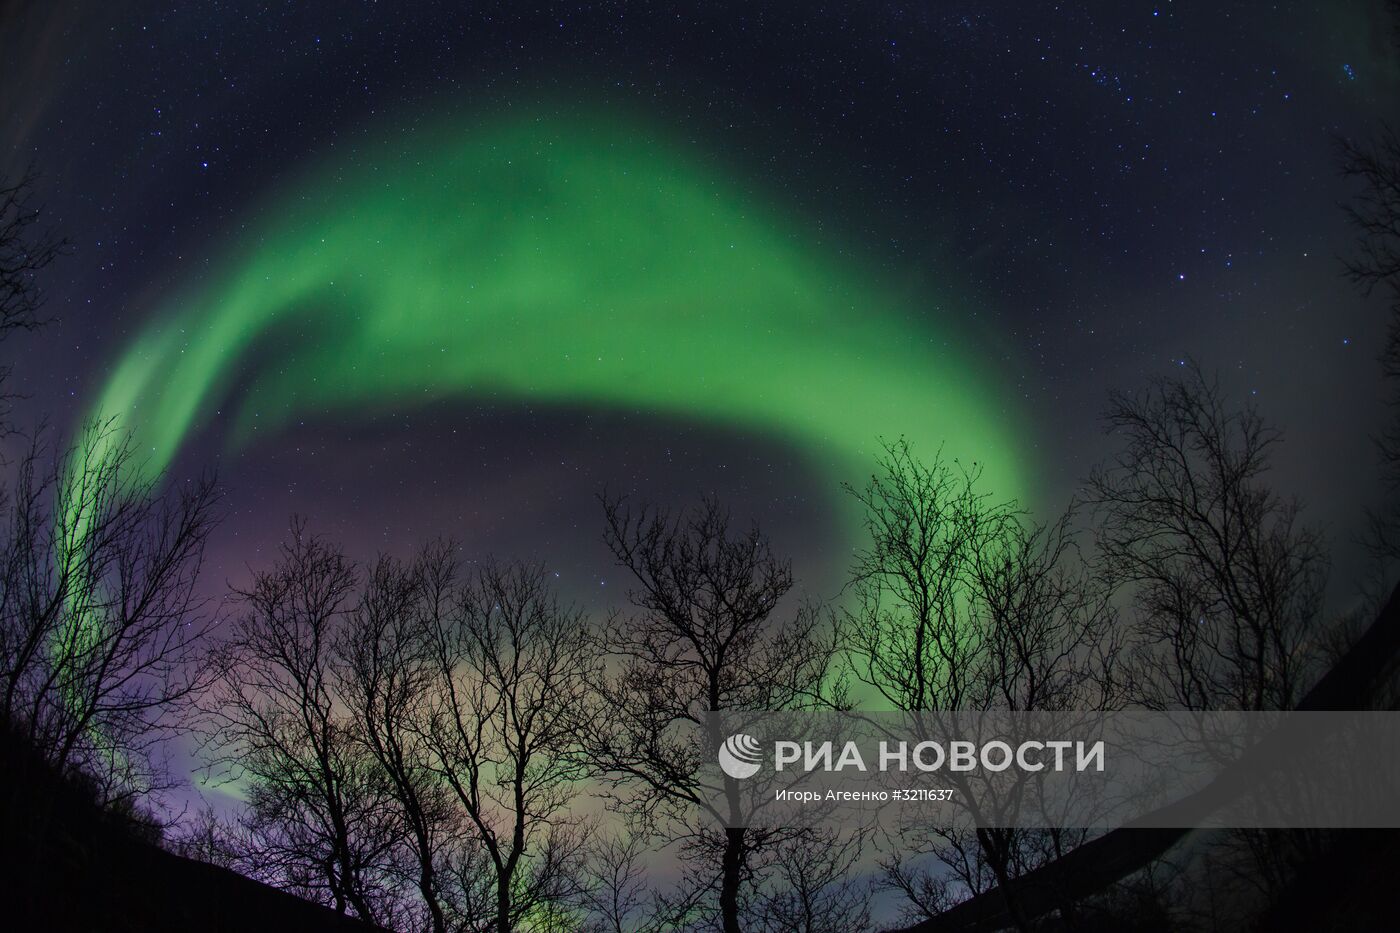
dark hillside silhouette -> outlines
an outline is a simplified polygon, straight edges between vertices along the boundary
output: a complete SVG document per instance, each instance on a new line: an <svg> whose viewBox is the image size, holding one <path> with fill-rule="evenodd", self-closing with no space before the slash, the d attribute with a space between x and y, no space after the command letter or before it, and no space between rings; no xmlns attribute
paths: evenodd
<svg viewBox="0 0 1400 933"><path fill-rule="evenodd" d="M117 814L98 805L96 792L62 777L23 742L6 732L0 739L0 886L5 892L4 928L14 930L98 930L110 933L140 931L177 933L293 929L308 933L366 931L378 928L257 882L225 868L181 857L158 846L159 828L138 813Z"/></svg>

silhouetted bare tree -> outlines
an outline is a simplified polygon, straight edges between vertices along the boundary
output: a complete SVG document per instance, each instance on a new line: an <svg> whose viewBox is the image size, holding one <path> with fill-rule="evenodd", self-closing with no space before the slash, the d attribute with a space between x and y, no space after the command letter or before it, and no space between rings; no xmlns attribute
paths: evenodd
<svg viewBox="0 0 1400 933"><path fill-rule="evenodd" d="M1264 482L1271 454L1281 437L1252 406L1231 410L1218 383L1192 365L1178 378L1156 380L1141 394L1114 394L1107 416L1110 430L1125 438L1124 451L1090 476L1087 495L1099 518L1098 545L1110 573L1131 588L1137 633L1135 700L1151 708L1266 710L1290 708L1308 685L1316 623L1328 565L1320 533L1301 524L1299 503L1279 496Z"/></svg>
<svg viewBox="0 0 1400 933"><path fill-rule="evenodd" d="M200 640L210 624L194 588L218 498L212 480L186 484L167 493L135 476L132 448L103 426L93 425L64 456L54 456L38 441L17 465L0 559L0 721L23 737L63 774L82 773L97 782L108 805L166 785L159 753L194 693L209 680Z"/></svg>
<svg viewBox="0 0 1400 933"><path fill-rule="evenodd" d="M1345 209L1358 238L1354 255L1344 261L1347 275L1367 296L1379 288L1386 296L1391 316L1381 359L1383 376L1391 385L1392 418L1390 424L1377 435L1383 475L1389 487L1388 501L1372 511L1369 543L1376 556L1387 565L1400 558L1400 388L1400 318L1400 134L1394 125L1383 125L1375 138L1369 141L1341 140L1344 176L1359 183L1360 191Z"/></svg>
<svg viewBox="0 0 1400 933"><path fill-rule="evenodd" d="M33 202L33 190L36 177L31 171L16 181L0 180L0 339L15 330L32 330L41 324L42 294L35 279L36 275L63 251L67 242L51 232L40 228L41 209Z"/></svg>
<svg viewBox="0 0 1400 933"><path fill-rule="evenodd" d="M584 917L582 928L586 933L657 933L676 928L694 906L688 903L674 903L659 890L646 864L652 856L645 834L623 831L618 833L598 832L591 839L583 866L580 905Z"/></svg>
<svg viewBox="0 0 1400 933"><path fill-rule="evenodd" d="M449 546L440 543L427 548L410 564L383 556L371 567L361 595L337 644L338 663L334 675L354 725L355 734L387 778L415 869L414 880L430 931L445 933L463 899L451 889L452 871L461 849L459 837L465 830L447 784L437 775L427 728L434 714L439 670L434 637L451 611L453 566Z"/></svg>
<svg viewBox="0 0 1400 933"><path fill-rule="evenodd" d="M578 609L561 604L548 585L543 568L534 564L486 564L480 567L457 592L450 614L433 616L431 709L423 733L430 752L432 770L450 791L489 868L492 888L488 922L479 927L504 933L524 927L540 928L577 899L584 833L580 820L569 812L587 770L578 753L585 732L588 691L600 672L586 620ZM427 554L427 574L435 584L452 579L451 554L444 548Z"/></svg>
<svg viewBox="0 0 1400 933"><path fill-rule="evenodd" d="M362 577L342 551L297 524L276 568L259 574L242 598L247 610L221 645L223 679L210 696L212 760L245 782L249 814L225 840L262 876L379 923L441 931L505 931L554 928L578 904L584 823L569 810L586 769L577 752L598 663L586 621L577 609L560 604L539 565L484 563L464 580L451 544L433 543L407 563L383 556Z"/></svg>
<svg viewBox="0 0 1400 933"><path fill-rule="evenodd" d="M66 241L40 226L41 209L34 203L33 192L36 177L31 171L15 182L0 178L0 341L16 331L36 329L42 322L43 295L37 280L38 273L50 264L66 247ZM8 413L8 394L0 395L0 420ZM6 382L9 371L8 367L0 369L0 386Z"/></svg>
<svg viewBox="0 0 1400 933"><path fill-rule="evenodd" d="M780 840L766 852L764 862L755 872L760 884L745 914L745 928L764 933L829 933L868 928L871 918L868 880L858 874L857 868L865 843L864 833L809 828Z"/></svg>
<svg viewBox="0 0 1400 933"><path fill-rule="evenodd" d="M1030 525L1011 503L998 502L978 488L980 471L936 458L926 465L903 440L887 445L867 485L847 488L862 508L870 544L855 555L850 588L853 606L846 611L845 645L853 676L897 709L908 711L967 710L1041 711L1108 708L1119 701L1114 669L1117 651L1109 589L1079 558L1068 514L1050 525ZM885 859L886 886L905 895L913 912L945 909L958 895L945 880L950 871L966 892L976 893L1007 881L1082 841L1083 832L979 829L972 833L918 824L907 829L899 846ZM928 875L922 854L930 852L943 864Z"/></svg>
<svg viewBox="0 0 1400 933"><path fill-rule="evenodd" d="M849 589L854 605L846 614L847 657L855 677L896 709L913 711L962 709L985 686L979 682L984 633L971 622L975 606L969 598L976 557L999 539L1017 518L1013 505L995 502L977 487L979 471L937 458L927 466L916 458L904 440L887 445L869 482L862 487L846 486L861 508L869 545L855 554Z"/></svg>
<svg viewBox="0 0 1400 933"><path fill-rule="evenodd" d="M209 698L208 710L214 721L214 762L226 768L228 776L241 782L247 796L245 863L257 876L377 923L385 919L399 836L391 786L361 740L337 690L335 648L354 603L357 574L350 560L334 546L296 522L274 568L256 573L250 588L238 594L245 610L220 646L221 678Z"/></svg>
<svg viewBox="0 0 1400 933"><path fill-rule="evenodd" d="M1380 287L1391 291L1393 300L1400 301L1400 251L1400 135L1393 126L1382 126L1377 136L1369 142L1342 140L1343 175L1361 183L1361 190L1353 202L1344 207L1358 235L1355 256L1344 261L1348 277L1367 291Z"/></svg>
<svg viewBox="0 0 1400 933"><path fill-rule="evenodd" d="M1121 454L1091 474L1086 494L1100 519L1097 531L1100 552L1111 574L1125 585L1134 631L1132 696L1136 702L1152 709L1225 710L1284 710L1293 708L1312 683L1325 643L1321 614L1328 565L1323 535L1301 522L1299 502L1278 495L1266 482L1272 453L1282 436L1250 405L1233 409L1217 381L1190 363L1179 376L1155 380L1142 393L1113 395L1107 417L1109 428L1125 440ZM1324 844L1317 832L1235 831L1210 856L1237 873L1237 886L1252 881L1267 895L1290 883L1296 863Z"/></svg>
<svg viewBox="0 0 1400 933"><path fill-rule="evenodd" d="M756 827L717 829L717 825L736 826L732 813L715 813L699 780L699 764L713 759L707 712L731 710L791 710L823 703L835 647L817 612L800 608L790 621L777 622L773 616L794 584L790 565L773 554L768 540L756 527L736 531L726 510L713 498L677 517L649 507L630 509L623 500L604 497L606 544L636 583L629 596L635 612L609 621L599 648L616 662L616 671L599 685L602 712L587 745L587 755L617 792L616 805L647 827L678 843L689 868L691 887L680 894L678 904L700 922L713 923L729 933L740 930L742 908L755 897L759 868L755 854L782 844L792 831ZM725 778L724 796L736 811L739 790L733 778ZM677 727L692 726L694 732L678 734Z"/></svg>

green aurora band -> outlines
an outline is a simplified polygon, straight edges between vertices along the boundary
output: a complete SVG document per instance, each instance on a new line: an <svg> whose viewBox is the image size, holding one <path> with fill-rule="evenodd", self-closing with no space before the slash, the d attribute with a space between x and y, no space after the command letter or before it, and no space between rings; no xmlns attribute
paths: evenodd
<svg viewBox="0 0 1400 933"><path fill-rule="evenodd" d="M878 439L904 436L927 457L935 451L981 464L985 490L1025 502L1018 424L1000 387L1007 383L934 297L899 298L846 251L814 243L801 222L738 191L689 147L667 143L637 120L603 112L587 118L532 115L444 123L405 134L368 157L318 163L270 200L204 276L170 300L121 354L89 415L112 426L97 443L114 444L129 431L149 480L168 468L184 440L225 409L233 418L229 443L236 447L314 412L359 413L462 397L526 404L637 410L778 437L832 484L868 475Z"/></svg>

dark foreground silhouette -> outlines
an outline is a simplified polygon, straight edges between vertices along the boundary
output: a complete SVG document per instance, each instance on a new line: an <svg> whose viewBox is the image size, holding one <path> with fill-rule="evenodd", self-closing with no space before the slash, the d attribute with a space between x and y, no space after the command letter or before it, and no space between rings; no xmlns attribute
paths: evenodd
<svg viewBox="0 0 1400 933"><path fill-rule="evenodd" d="M1012 901L1024 922L1049 917L1047 929L1071 928L1062 921L1068 908L1081 899L1093 897L1169 852L1192 832L1184 829L1138 828L1130 826L1115 830L1016 880L1008 891L998 888L963 902L937 917L911 926L900 933L988 933L1013 926ZM1327 849L1293 867L1293 881L1282 895L1266 906L1253 929L1263 930L1360 931L1396 929L1397 917L1393 880L1400 875L1400 832L1393 829L1335 832ZM1400 588L1396 587L1370 627L1295 706L1300 710L1375 709L1378 687L1393 674L1394 659L1400 655ZM1243 768L1227 769L1220 778L1193 796L1226 802L1241 793ZM1072 928L1091 930L1121 928L1121 916L1102 926L1081 915ZM1144 918L1144 925L1133 929L1167 929ZM1163 807L1167 810L1186 804L1186 800Z"/></svg>
<svg viewBox="0 0 1400 933"><path fill-rule="evenodd" d="M137 817L107 812L97 805L91 792L58 776L20 740L0 734L0 908L0 930L122 931L260 931L290 929L305 931L370 931L378 928L257 882L229 870L176 855L154 843L155 831Z"/></svg>

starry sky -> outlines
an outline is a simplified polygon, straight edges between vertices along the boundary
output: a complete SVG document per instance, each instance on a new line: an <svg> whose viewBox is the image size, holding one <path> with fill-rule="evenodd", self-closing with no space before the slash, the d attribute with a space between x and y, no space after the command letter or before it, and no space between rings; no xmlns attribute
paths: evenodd
<svg viewBox="0 0 1400 933"><path fill-rule="evenodd" d="M51 326L2 348L26 397L17 416L67 429L114 398L175 478L218 468L228 512L211 548L211 576L221 584L262 563L295 512L363 556L450 534L469 552L540 556L568 591L591 600L612 581L594 496L604 487L678 505L712 491L769 529L814 594L839 589L849 532L835 484L855 478L876 434L908 433L921 449L986 462L989 479L1043 514L1059 508L1107 445L1098 418L1107 394L1195 358L1287 431L1276 477L1334 537L1343 568L1378 482L1368 438L1385 416L1377 362L1386 315L1341 279L1339 259L1350 247L1334 138L1365 135L1395 108L1400 75L1381 4L882 4L525 5L134 3L116 9L61 2L0 4L0 172L41 171L36 194L73 249L44 276ZM544 174L578 194L531 202ZM549 360L615 364L603 380ZM864 390L885 402L873 420L853 409ZM133 369L148 373L135 396L121 394Z"/></svg>

